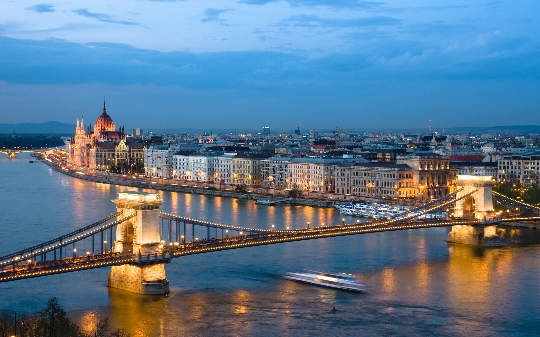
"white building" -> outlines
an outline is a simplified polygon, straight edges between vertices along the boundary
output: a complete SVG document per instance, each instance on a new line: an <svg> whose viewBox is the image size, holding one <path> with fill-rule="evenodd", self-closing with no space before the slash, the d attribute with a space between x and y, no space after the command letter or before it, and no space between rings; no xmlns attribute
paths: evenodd
<svg viewBox="0 0 540 337"><path fill-rule="evenodd" d="M286 188L288 181L288 165L292 158L286 157L276 156L261 161L261 176L262 186L270 188Z"/></svg>
<svg viewBox="0 0 540 337"><path fill-rule="evenodd" d="M158 146L151 146L144 150L144 155L145 177L157 177L167 179L171 178L173 175L173 156L177 151L177 149L172 147L170 148L165 145Z"/></svg>
<svg viewBox="0 0 540 337"><path fill-rule="evenodd" d="M540 151L536 152L532 152L510 155L506 156L498 161L498 173L497 177L499 182L505 182L514 184L518 183L524 185L536 185L540 184Z"/></svg>
<svg viewBox="0 0 540 337"><path fill-rule="evenodd" d="M214 160L217 156L213 154L194 153L189 155L188 162L188 169L185 174L187 179L186 180L202 182L214 182Z"/></svg>
<svg viewBox="0 0 540 337"><path fill-rule="evenodd" d="M236 155L236 153L226 153L219 156L214 157L214 182L222 184L232 184L232 160Z"/></svg>
<svg viewBox="0 0 540 337"><path fill-rule="evenodd" d="M302 191L319 192L333 193L335 190L335 166L349 161L344 159L310 158L293 158L288 165L288 188L294 189L298 189Z"/></svg>
<svg viewBox="0 0 540 337"><path fill-rule="evenodd" d="M181 180L187 180L186 172L189 171L189 155L194 152L179 151L181 152L176 152L173 156L173 178Z"/></svg>

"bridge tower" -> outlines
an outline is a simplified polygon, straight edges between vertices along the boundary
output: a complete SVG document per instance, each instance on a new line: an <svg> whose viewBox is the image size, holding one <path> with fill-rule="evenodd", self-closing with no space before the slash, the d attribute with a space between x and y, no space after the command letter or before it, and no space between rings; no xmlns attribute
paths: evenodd
<svg viewBox="0 0 540 337"><path fill-rule="evenodd" d="M456 202L454 212L454 216L458 218L466 217L467 213L474 213L474 217L477 219L489 219L493 218L494 214L492 195L492 187L494 186L495 182L491 176L459 175L456 182L457 188L459 191L456 196L457 200L465 195L472 193L471 195Z"/></svg>
<svg viewBox="0 0 540 337"><path fill-rule="evenodd" d="M490 176L459 175L456 183L458 191L456 198L459 199L468 194L471 194L456 202L454 210L454 218L473 218L480 221L493 219L495 215L492 197L492 188L495 183L494 179ZM448 235L448 242L487 246L497 246L501 244L496 233L496 228L494 225L484 226L456 225L458 226L453 226L451 231Z"/></svg>
<svg viewBox="0 0 540 337"><path fill-rule="evenodd" d="M122 211L121 218L135 213L134 218L118 226L116 231L115 252L127 256L135 256L138 262L112 267L108 282L109 287L116 288L131 292L142 294L167 294L169 290L169 282L166 278L165 271L165 265L169 260L164 257L162 251L163 246L160 241L159 218L160 207L162 202L157 193L125 192L119 194L118 199L112 200L116 205L118 211Z"/></svg>

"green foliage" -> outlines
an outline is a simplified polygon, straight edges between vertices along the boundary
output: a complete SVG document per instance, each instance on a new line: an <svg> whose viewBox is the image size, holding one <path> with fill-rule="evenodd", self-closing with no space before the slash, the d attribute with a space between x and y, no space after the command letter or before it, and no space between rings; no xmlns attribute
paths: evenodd
<svg viewBox="0 0 540 337"><path fill-rule="evenodd" d="M235 192L244 193L246 192L246 186L244 185L238 185L236 186L235 187Z"/></svg>
<svg viewBox="0 0 540 337"><path fill-rule="evenodd" d="M508 197L522 201L529 204L536 205L540 205L540 187L536 186L526 187L522 187L517 185L507 184L501 184L494 187L493 186L493 190L502 194Z"/></svg>
<svg viewBox="0 0 540 337"><path fill-rule="evenodd" d="M297 198L301 197L302 193L298 188L294 188L290 190L289 191L289 197L296 198Z"/></svg>
<svg viewBox="0 0 540 337"><path fill-rule="evenodd" d="M96 325L95 331L87 335L81 329L74 321L69 318L64 310L60 305L57 298L53 297L47 301L46 307L35 314L30 316L24 314L16 317L13 312L5 311L0 311L0 336L14 336L16 331L16 337L114 337L129 337L129 334L123 329L118 329L112 330L109 324L107 317L101 318Z"/></svg>
<svg viewBox="0 0 540 337"><path fill-rule="evenodd" d="M536 205L540 205L540 187L533 187L525 190L523 194L523 200L528 203L531 204Z"/></svg>
<svg viewBox="0 0 540 337"><path fill-rule="evenodd" d="M57 298L55 297L49 299L45 308L38 312L37 317L38 315L37 329L38 335L43 336L57 337L70 336L82 336L80 329L70 318L68 318L66 313L59 304Z"/></svg>
<svg viewBox="0 0 540 337"><path fill-rule="evenodd" d="M520 189L515 186L511 184L501 184L496 186L495 187L494 185L493 190L499 193L511 198L516 199L521 196L521 194Z"/></svg>

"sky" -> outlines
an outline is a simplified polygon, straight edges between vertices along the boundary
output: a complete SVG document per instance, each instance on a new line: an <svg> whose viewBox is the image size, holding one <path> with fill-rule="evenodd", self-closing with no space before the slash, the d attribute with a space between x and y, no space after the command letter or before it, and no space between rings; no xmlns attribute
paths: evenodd
<svg viewBox="0 0 540 337"><path fill-rule="evenodd" d="M0 14L0 123L37 123L51 121L70 123L83 116L92 124L101 112L105 97L107 110L117 125L135 128L259 129L268 125L273 130L293 130L299 121L302 129L371 129L427 128L431 119L434 130L461 126L540 125L540 2L528 0L495 1L455 0L364 1L360 0L151 0L39 2L19 0L2 2Z"/></svg>

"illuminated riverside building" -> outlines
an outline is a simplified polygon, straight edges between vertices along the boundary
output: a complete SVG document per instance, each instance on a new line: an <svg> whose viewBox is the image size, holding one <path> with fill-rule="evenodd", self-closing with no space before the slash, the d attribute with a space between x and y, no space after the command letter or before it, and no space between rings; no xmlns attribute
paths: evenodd
<svg viewBox="0 0 540 337"><path fill-rule="evenodd" d="M454 182L457 170L450 169L448 158L432 153L416 153L406 157L399 157L397 163L383 162L375 162L337 165L335 170L336 182L336 194L346 195L348 194L361 197L381 199L379 198L418 198L423 199L438 198L450 193L455 189Z"/></svg>
<svg viewBox="0 0 540 337"><path fill-rule="evenodd" d="M288 179L288 165L291 159L292 158L286 157L276 156L261 161L261 172L262 186L270 188L286 188Z"/></svg>
<svg viewBox="0 0 540 337"><path fill-rule="evenodd" d="M346 159L334 158L293 158L288 165L288 188L293 189L297 189L304 191L326 193L335 193L335 167L348 161Z"/></svg>
<svg viewBox="0 0 540 337"><path fill-rule="evenodd" d="M434 153L424 152L418 153L414 153L408 156L398 157L396 163L408 165L412 170L412 187L417 189L416 198L425 199L438 198L450 193L455 189L454 183L456 172L450 169L450 159Z"/></svg>
<svg viewBox="0 0 540 337"><path fill-rule="evenodd" d="M189 155L193 152L181 151L182 152L177 152L173 154L172 158L173 162L172 173L172 178L182 180L187 180L186 174L189 170Z"/></svg>
<svg viewBox="0 0 540 337"><path fill-rule="evenodd" d="M214 182L221 184L232 184L232 160L236 155L236 153L225 153L222 155L216 156L214 159Z"/></svg>
<svg viewBox="0 0 540 337"><path fill-rule="evenodd" d="M188 169L185 174L186 180L190 181L209 182L214 182L214 163L216 154L208 153L194 153L189 155L188 160Z"/></svg>
<svg viewBox="0 0 540 337"><path fill-rule="evenodd" d="M356 196L370 198L413 198L417 196L419 190L413 184L414 171L408 165L383 162L369 163L342 164L336 166L336 194L350 194Z"/></svg>
<svg viewBox="0 0 540 337"><path fill-rule="evenodd" d="M262 154L239 154L232 159L232 183L235 185L244 185L246 186L261 185L261 164L262 160L267 159L270 155Z"/></svg>
<svg viewBox="0 0 540 337"><path fill-rule="evenodd" d="M168 179L173 176L173 155L179 150L175 148L170 148L166 145L155 145L144 149L144 155L145 177L155 177L159 178Z"/></svg>
<svg viewBox="0 0 540 337"><path fill-rule="evenodd" d="M540 151L536 151L534 152L528 152L517 154L507 155L498 161L498 168L497 177L499 182L506 182L514 184L519 184L527 186L535 184L540 184Z"/></svg>
<svg viewBox="0 0 540 337"><path fill-rule="evenodd" d="M75 136L71 140L69 144L68 159L69 163L82 167L88 167L94 169L106 171L111 170L124 173L137 171L143 168L144 162L144 145L140 139L132 138L127 138L123 126L116 130L115 125L111 117L106 112L105 101L102 113L97 119L93 129L89 126L85 131L84 123L84 119L77 120Z"/></svg>

